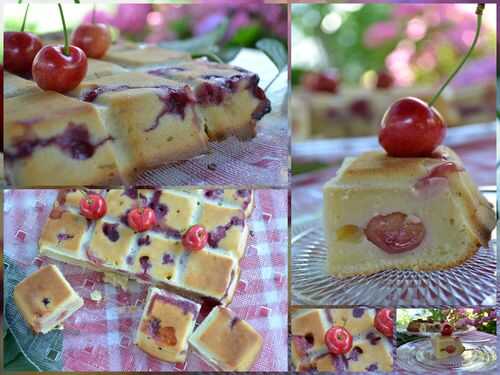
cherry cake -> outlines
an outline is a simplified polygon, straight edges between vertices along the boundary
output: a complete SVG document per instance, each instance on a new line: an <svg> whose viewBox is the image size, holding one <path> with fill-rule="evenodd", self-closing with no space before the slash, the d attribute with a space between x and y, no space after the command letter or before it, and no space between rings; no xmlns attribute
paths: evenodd
<svg viewBox="0 0 500 375"><path fill-rule="evenodd" d="M47 333L59 325L76 311L84 304L83 300L74 290L55 265L50 265L42 268L27 277L16 286L14 290L14 300L19 310L28 324L37 333Z"/></svg>
<svg viewBox="0 0 500 375"><path fill-rule="evenodd" d="M488 246L495 223L495 214L492 206L481 194L457 156L450 148L439 146L430 157L393 158L382 152L369 152L354 158L346 158L335 178L324 186L324 225L328 248L328 271L336 277L341 278L358 275L368 275L384 270L394 269L422 271L440 270L460 265L477 251L480 246Z"/></svg>
<svg viewBox="0 0 500 375"><path fill-rule="evenodd" d="M244 254L249 234L248 219L253 209L253 193L248 190L151 190L130 188L95 191L105 202L107 209L103 216L97 219L87 219L79 210L82 198L86 199L81 191L68 189L60 192L43 230L39 242L40 254L59 260L104 272L107 280L124 286L129 278L143 283L161 286L199 300L210 300L219 303L230 303L240 274L239 261ZM156 219L152 228L139 232L130 225L130 211L146 208L152 210ZM194 250L186 245L183 237L194 225L203 227L207 233L206 242Z"/></svg>
<svg viewBox="0 0 500 375"><path fill-rule="evenodd" d="M361 308L351 309L300 309L294 312L291 318L291 353L293 365L296 371L307 371L316 370L322 372L342 371L355 372L373 371L382 372L391 372L393 367L393 361L392 326L389 332L382 333L376 327L377 312L373 309ZM336 327L341 327L350 338L350 345L339 353L327 343L327 334L329 330Z"/></svg>
<svg viewBox="0 0 500 375"><path fill-rule="evenodd" d="M461 341L457 336L449 335L438 334L431 337L431 340L434 357L439 360L459 356L465 351L465 349Z"/></svg>
<svg viewBox="0 0 500 375"><path fill-rule="evenodd" d="M198 353L210 364L220 371L249 371L252 366L255 362L262 348L263 341L262 337L250 324L236 316L235 313L226 307L217 306L210 313L190 337L189 341L194 350Z"/></svg>

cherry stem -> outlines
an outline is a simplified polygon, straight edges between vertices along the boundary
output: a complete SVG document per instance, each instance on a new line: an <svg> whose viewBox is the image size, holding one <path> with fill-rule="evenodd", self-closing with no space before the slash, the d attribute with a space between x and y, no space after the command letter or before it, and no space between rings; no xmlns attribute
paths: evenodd
<svg viewBox="0 0 500 375"><path fill-rule="evenodd" d="M467 53L462 60L455 70L446 81L439 90L434 96L429 103L429 107L433 107L432 106L447 86L456 75L468 59L472 53L478 40L481 28L481 24L482 16L485 5L483 4L478 4L476 10L477 20L476 33L473 41Z"/></svg>
<svg viewBox="0 0 500 375"><path fill-rule="evenodd" d="M26 7L26 9L24 15L23 21L20 32L24 32L26 24L27 16L30 5L29 2Z"/></svg>
<svg viewBox="0 0 500 375"><path fill-rule="evenodd" d="M96 16L96 4L94 3L92 14L92 24L95 24Z"/></svg>
<svg viewBox="0 0 500 375"><path fill-rule="evenodd" d="M70 54L69 49L68 34L65 20L61 4L59 2L58 5L62 22L64 35L65 44L64 47L64 54L67 56L71 55Z"/></svg>

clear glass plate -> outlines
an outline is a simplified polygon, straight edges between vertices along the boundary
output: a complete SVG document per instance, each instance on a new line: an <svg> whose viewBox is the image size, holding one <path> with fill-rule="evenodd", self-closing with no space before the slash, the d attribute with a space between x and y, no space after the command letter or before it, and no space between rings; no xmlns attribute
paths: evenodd
<svg viewBox="0 0 500 375"><path fill-rule="evenodd" d="M294 220L292 227L291 264L292 282L292 305L364 305L378 307L387 306L410 307L421 307L432 306L436 307L457 306L495 306L496 292L496 240L490 241L489 249L480 248L476 254L460 266L441 271L425 272L390 270L367 276L362 275L343 279L338 279L328 274L326 268L327 247L325 241L321 215L303 220Z"/></svg>
<svg viewBox="0 0 500 375"><path fill-rule="evenodd" d="M453 371L453 373L459 373L471 371L493 371L496 367L496 355L495 346L491 346L464 342L465 352L460 356L455 356L447 359L437 360L434 356L431 343L429 339L424 339L411 342L403 345L397 349L397 368L401 370L405 370L413 372L442 373L445 371Z"/></svg>

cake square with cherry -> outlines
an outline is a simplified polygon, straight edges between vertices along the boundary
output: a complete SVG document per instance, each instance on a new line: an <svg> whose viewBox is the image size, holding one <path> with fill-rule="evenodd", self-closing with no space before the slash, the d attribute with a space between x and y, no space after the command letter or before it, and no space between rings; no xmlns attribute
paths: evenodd
<svg viewBox="0 0 500 375"><path fill-rule="evenodd" d="M161 286L197 299L208 297L221 303L230 303L239 278L239 262L248 241L248 218L253 207L253 195L252 191L229 189L219 194L212 190L169 189L161 190L128 188L129 189L86 190L67 189L60 192L39 239L40 253L62 261L104 272L110 281L117 279L134 279L139 282ZM213 206L216 201L219 208L230 211L230 216L224 215L202 216L207 206ZM232 216L238 217L238 223L223 232L219 228L227 228ZM225 244L225 248L211 246L212 237ZM224 242L227 235L230 241Z"/></svg>
<svg viewBox="0 0 500 375"><path fill-rule="evenodd" d="M145 352L161 360L171 362L185 362L188 349L188 339L193 331L200 307L197 303L170 293L164 290L150 287L142 317L139 323L135 339L135 343Z"/></svg>
<svg viewBox="0 0 500 375"><path fill-rule="evenodd" d="M466 350L459 338L455 336L433 335L431 339L432 346L434 357L439 360L459 356Z"/></svg>
<svg viewBox="0 0 500 375"><path fill-rule="evenodd" d="M188 83L192 89L200 106L200 111L205 119L208 135L211 140L222 140L233 134L241 139L253 138L256 134L256 122L271 110L270 103L264 92L258 85L260 79L257 75L246 70L228 65L214 63L203 60L197 60L178 64L174 66L156 68L148 71L149 74Z"/></svg>
<svg viewBox="0 0 500 375"><path fill-rule="evenodd" d="M5 117L4 130L4 148L7 171L12 184L25 187L34 186L41 187L53 186L55 182L54 174L57 170L57 185L65 186L72 185L112 185L120 179L113 151L114 137L109 134L98 111L93 105L53 92L41 92L15 97L4 100Z"/></svg>
<svg viewBox="0 0 500 375"><path fill-rule="evenodd" d="M69 94L87 102L101 105L101 113L107 128L114 140L114 150L122 178L131 183L140 172L170 162L189 159L208 150L208 140L204 130L204 121L196 111L196 100L189 87L181 83L138 72L113 75L94 80L85 81Z"/></svg>
<svg viewBox="0 0 500 375"><path fill-rule="evenodd" d="M372 371L380 371L385 372L392 371L393 361L392 353L393 349L392 341L393 335L393 310L389 309L378 310L362 308L352 309L299 309L292 314L291 321L291 350L292 362L296 371L351 371L355 372Z"/></svg>
<svg viewBox="0 0 500 375"><path fill-rule="evenodd" d="M45 334L61 324L84 304L83 300L74 290L57 267L53 264L40 269L28 276L15 287L13 295L15 303L29 326L37 333L41 333Z"/></svg>
<svg viewBox="0 0 500 375"><path fill-rule="evenodd" d="M367 275L389 269L409 269L417 271L441 270L461 264L475 253L481 245L487 247L495 224L495 215L492 205L483 197L467 172L458 156L449 148L440 145L430 157L392 157L382 152L369 152L354 158L346 158L335 178L324 186L324 225L328 248L328 271L336 277L341 278L357 275Z"/></svg>
<svg viewBox="0 0 500 375"><path fill-rule="evenodd" d="M262 337L250 324L236 316L231 310L226 307L217 306L209 314L196 330L189 340L191 345L205 360L216 368L222 371L249 371L256 360L261 351L263 341Z"/></svg>

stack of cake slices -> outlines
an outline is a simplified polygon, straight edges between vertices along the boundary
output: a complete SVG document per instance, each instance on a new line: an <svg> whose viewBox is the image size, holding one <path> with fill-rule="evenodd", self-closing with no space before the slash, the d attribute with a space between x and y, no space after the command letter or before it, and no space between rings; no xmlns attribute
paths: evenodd
<svg viewBox="0 0 500 375"><path fill-rule="evenodd" d="M81 84L67 95L40 90L34 82L5 72L4 94L5 98L4 148L8 179L14 186L54 186L54 171L58 172L58 186L107 186L133 182L141 172L170 162L187 159L208 152L208 140L219 141L233 135L244 141L256 136L256 122L271 110L270 103L262 89L258 86L259 76L241 68L201 60L191 60L190 54L166 50L155 46L121 43L112 47L103 60L88 59L87 75Z"/></svg>

